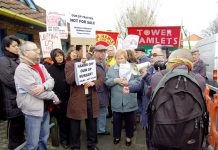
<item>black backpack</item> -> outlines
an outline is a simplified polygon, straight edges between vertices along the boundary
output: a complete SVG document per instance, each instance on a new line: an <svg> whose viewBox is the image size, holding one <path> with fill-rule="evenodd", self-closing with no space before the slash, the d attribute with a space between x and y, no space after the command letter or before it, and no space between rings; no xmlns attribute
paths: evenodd
<svg viewBox="0 0 218 150"><path fill-rule="evenodd" d="M147 112L149 120L147 134L147 141L148 147L153 147L166 150L172 149L187 150L200 150L204 139L205 129L207 130L208 126L207 112L205 100L201 89L194 77L194 74L187 70L181 69L173 69L166 73L165 69L165 74L156 87L153 92L150 100Z"/></svg>

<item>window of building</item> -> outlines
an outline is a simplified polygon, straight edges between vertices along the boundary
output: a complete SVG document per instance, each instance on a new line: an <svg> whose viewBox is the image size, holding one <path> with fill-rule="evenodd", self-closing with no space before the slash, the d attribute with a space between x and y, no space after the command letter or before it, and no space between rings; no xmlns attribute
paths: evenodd
<svg viewBox="0 0 218 150"><path fill-rule="evenodd" d="M16 35L18 38L26 41L32 41L32 39L33 39L31 34L29 34L22 32L17 32Z"/></svg>
<svg viewBox="0 0 218 150"><path fill-rule="evenodd" d="M62 48L65 54L67 54L69 47L69 42L62 40L61 39Z"/></svg>
<svg viewBox="0 0 218 150"><path fill-rule="evenodd" d="M0 29L0 57L3 56L2 47L2 41L5 35L5 30L4 29Z"/></svg>
<svg viewBox="0 0 218 150"><path fill-rule="evenodd" d="M29 7L33 10L37 10L37 7L33 1L34 0L18 0Z"/></svg>

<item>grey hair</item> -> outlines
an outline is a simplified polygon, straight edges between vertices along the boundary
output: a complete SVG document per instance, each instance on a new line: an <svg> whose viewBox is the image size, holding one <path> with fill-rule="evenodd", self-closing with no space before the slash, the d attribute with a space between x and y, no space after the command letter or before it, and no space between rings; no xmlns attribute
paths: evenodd
<svg viewBox="0 0 218 150"><path fill-rule="evenodd" d="M25 41L21 44L20 49L20 50L25 51L29 49L29 48L32 44L37 45L33 42L29 41Z"/></svg>

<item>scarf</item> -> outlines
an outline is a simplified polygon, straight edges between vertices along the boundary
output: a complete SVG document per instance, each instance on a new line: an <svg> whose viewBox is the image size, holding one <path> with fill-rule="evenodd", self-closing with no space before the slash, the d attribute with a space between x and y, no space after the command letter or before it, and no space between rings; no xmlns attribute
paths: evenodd
<svg viewBox="0 0 218 150"><path fill-rule="evenodd" d="M44 83L46 81L45 78L44 74L39 64L35 65L31 65L32 68L36 70L37 70L40 75L42 83Z"/></svg>
<svg viewBox="0 0 218 150"><path fill-rule="evenodd" d="M181 58L177 59L174 59L170 61L169 60L166 64L167 69L175 68L176 67L180 65L184 65L187 66L190 71L191 71L193 67L193 63L187 59Z"/></svg>

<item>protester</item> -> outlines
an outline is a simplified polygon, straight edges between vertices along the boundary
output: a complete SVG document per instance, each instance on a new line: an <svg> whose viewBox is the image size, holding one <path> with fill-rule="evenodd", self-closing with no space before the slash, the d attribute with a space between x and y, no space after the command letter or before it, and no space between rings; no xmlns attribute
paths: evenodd
<svg viewBox="0 0 218 150"><path fill-rule="evenodd" d="M200 53L198 49L196 48L192 49L191 51L193 59L193 72L195 73L199 73L202 77L206 78L206 65L203 61L203 60L200 59Z"/></svg>
<svg viewBox="0 0 218 150"><path fill-rule="evenodd" d="M115 65L116 61L114 56L116 51L116 47L113 45L109 45L107 48L107 52L106 50L107 54L106 62L109 67L113 67L111 66Z"/></svg>
<svg viewBox="0 0 218 150"><path fill-rule="evenodd" d="M109 45L107 48L107 52L106 50L107 54L106 62L109 68L110 67L111 67L116 64L116 61L114 56L116 51L116 47L113 45ZM111 94L110 93L112 92L109 91L109 100L108 111L107 118L111 118L112 117L111 102Z"/></svg>
<svg viewBox="0 0 218 150"><path fill-rule="evenodd" d="M145 49L143 48L136 48L135 51L135 58L137 59L137 63L139 64L145 62L149 62L149 58L146 56Z"/></svg>
<svg viewBox="0 0 218 150"><path fill-rule="evenodd" d="M7 129L8 133L8 148L9 150L13 150L14 149L20 145L25 141L24 130L25 126L24 121L24 117L20 109L17 107L16 98L17 93L16 92L14 80L14 76L15 70L19 64L18 53L20 44L21 44L19 40L16 36L11 35L5 37L2 42L2 51L4 55L4 56L0 57L0 92L1 90L0 95L0 104L4 104L0 107L0 119L7 119L8 121L8 125Z"/></svg>
<svg viewBox="0 0 218 150"><path fill-rule="evenodd" d="M68 53L66 57L66 62L70 61L74 59L77 59L77 56L76 51L73 46L71 46L68 51Z"/></svg>
<svg viewBox="0 0 218 150"><path fill-rule="evenodd" d="M89 60L93 58L93 52L95 48L94 46L90 46L88 51L87 55L86 55L88 60Z"/></svg>
<svg viewBox="0 0 218 150"><path fill-rule="evenodd" d="M137 63L137 61L134 54L134 51L130 49L126 50L127 52L128 57L127 61L130 63Z"/></svg>
<svg viewBox="0 0 218 150"><path fill-rule="evenodd" d="M126 137L126 146L130 146L132 141L134 126L134 112L138 109L137 102L137 95L133 93L127 94L122 93L124 85L125 86L135 84L139 81L139 77L132 74L131 72L130 65L127 61L127 52L124 50L118 50L115 55L116 63L117 64L113 66L107 71L105 83L109 88L111 88L111 105L113 113L113 133L114 141L113 139L114 144L118 144L119 143L121 138L122 120L124 119L125 123ZM120 70L120 65L122 64L126 64L126 66L130 66L128 67L130 68L122 71L118 71ZM120 74L126 75L124 76L120 76Z"/></svg>
<svg viewBox="0 0 218 150"><path fill-rule="evenodd" d="M143 48L137 48L135 49L134 50L134 55L136 59L138 65L139 64L146 62L149 62L149 58L146 56L145 49ZM137 94L137 98L138 108L139 108L136 113L136 121L139 122L140 122L141 119L140 118L141 114L143 113L142 110L143 109L142 102L143 93L140 91L138 91Z"/></svg>
<svg viewBox="0 0 218 150"><path fill-rule="evenodd" d="M59 98L61 102L59 105L54 106L54 108L52 111L51 115L54 115L58 122L59 132L59 139L62 146L66 149L69 147L70 143L69 131L70 127L69 126L69 122L68 118L66 118L67 107L67 103L69 98L70 88L68 84L66 83L65 74L65 70L64 72L65 66L65 59L63 50L59 49L53 49L50 54L51 58L54 63L48 68L48 72L49 72L52 78L54 78L55 83L53 91L56 93Z"/></svg>
<svg viewBox="0 0 218 150"><path fill-rule="evenodd" d="M109 96L109 92L107 87L104 83L98 88L97 89L97 93L100 105L99 111L100 110L99 116L97 120L97 131L98 135L110 135L110 131L109 133L106 129L106 118L108 110L107 108L108 106ZM105 62L106 52L107 48L106 47L102 45L99 45L95 47L93 52L93 56L96 61L96 65L97 69L102 77L103 77L103 81L105 79L106 73L108 69L108 68Z"/></svg>
<svg viewBox="0 0 218 150"><path fill-rule="evenodd" d="M178 76L174 82L169 81L174 79L172 78L168 80L167 79L168 87L166 83L163 88L168 88L174 89L178 91L181 90L179 87L183 88L182 92L172 95L176 97L171 97L170 102L165 100L164 99L164 104L160 101L155 101L159 106L160 102L166 110L162 110L162 116L169 116L170 120L167 125L169 127L167 129L166 127L164 132L158 132L158 135L159 139L156 138L155 140L158 140L158 142L153 141L155 139L150 136L155 134L154 132L152 135L153 128L151 127L148 137L150 138L149 149L156 150L166 150L164 149L172 150L177 149L181 150L186 149L199 149L201 142L201 138L203 137L203 133L201 129L204 125L203 119L200 126L195 129L192 125L190 126L184 123L190 121L189 124L196 124L196 119L191 118L194 115L197 116L198 110L193 111L193 108L197 108L197 105L192 106L195 102L201 104L205 104L204 101L203 95L200 96L201 100L203 100L199 103L200 100L194 99L204 90L205 86L205 79L197 73L193 78L196 80L198 84L193 83L193 85L198 86L202 89L198 92L199 88L197 88L197 92L193 100L191 94L193 94L190 89L184 90L184 88L188 88L192 86L190 82L193 82L185 77L180 80ZM184 70L188 75L192 75L192 56L189 50L183 49L178 49L173 52L169 57L168 61L166 65L167 69L160 72L155 73L152 77L151 82L151 93L154 93L155 89L158 85L162 87L159 83L163 77L168 78L164 76L167 72L172 73L174 70L179 69L178 74ZM173 125L177 126L178 131L173 133L177 134L181 136L173 136L172 138L172 133ZM162 98L168 99L167 94L172 94L167 92L165 96L162 92L157 98L164 97ZM155 147L153 144L159 145L160 140L163 145L159 148ZM169 111L175 110L175 109L179 111L174 114L169 114ZM182 115L185 115L185 113L188 113L192 116L187 117L187 114L186 115L186 118L182 118ZM182 103L182 101L186 102L190 100L190 103L186 106L186 103ZM172 105L172 101L177 101L177 104ZM189 138L196 142L189 143ZM173 120L177 118L181 119L175 122ZM162 125L166 125L160 121L159 123ZM200 106L200 109L203 110L207 107L203 108ZM166 138L159 140L165 135ZM168 109L168 105L169 106L174 109ZM187 107L187 108L178 108L183 106ZM175 85L170 85L170 83L175 83ZM157 107L154 112L157 113ZM156 107L156 105L152 105L152 107ZM170 145L170 147L166 147L166 145ZM151 122L152 127L154 122ZM160 131L163 131L159 126ZM167 117L165 121L169 120ZM187 95L191 95L188 98ZM183 141L184 137L186 141ZM153 94L153 99L155 97ZM187 110L188 107L192 107L188 109ZM158 120L163 120L162 118ZM178 132L182 132L181 134ZM200 133L197 132L200 131ZM174 140L168 140L173 139Z"/></svg>
<svg viewBox="0 0 218 150"><path fill-rule="evenodd" d="M132 93L134 92L141 93L141 97L142 101L141 100L140 121L143 128L147 129L148 122L147 109L148 103L150 96L150 84L152 76L157 72L159 71L157 70L155 70L154 66L155 62L162 61L164 62L166 60L164 52L161 48L160 45L154 45L152 50L151 53L150 62L150 66L147 66L146 61L145 63L141 63L141 65L145 64L139 71L141 75L142 79L140 83L141 84L136 84L126 87L124 87L123 92L126 93ZM146 133L147 135L147 130ZM146 139L147 141L147 138Z"/></svg>
<svg viewBox="0 0 218 150"><path fill-rule="evenodd" d="M93 150L98 150L97 143L97 118L99 114L99 102L97 98L96 89L98 89L103 83L103 77L101 77L97 70L97 80L91 81L93 82L88 81L83 85L78 86L76 85L75 76L75 71L74 64L77 62L85 62L86 60L83 56L83 51L80 45L76 45L76 52L78 57L79 58L68 62L67 63L65 67L66 80L68 84L69 84L71 89L70 96L67 108L67 117L70 118L70 124L71 144L71 148L72 150L76 150L80 149L80 132L81 134L80 126L81 120L85 120L86 124L87 140L87 145L88 149ZM85 88L88 88L88 94L85 94Z"/></svg>
<svg viewBox="0 0 218 150"><path fill-rule="evenodd" d="M44 57L40 63L44 65L47 70L49 68L52 63L53 65L53 62L51 58L49 57L45 57L45 59Z"/></svg>
<svg viewBox="0 0 218 150"><path fill-rule="evenodd" d="M42 64L40 64L40 49L37 48L36 44L32 42L26 41L21 45L19 53L19 57L21 62L16 69L14 78L17 92L17 97L16 99L18 107L21 109L25 117L25 126L27 137L26 149L29 150L37 150L35 149L43 150L47 149L47 142L49 135L49 113L45 104L44 101L53 101L54 104L59 104L60 102L58 98L52 90L54 85L54 81L53 79Z"/></svg>

